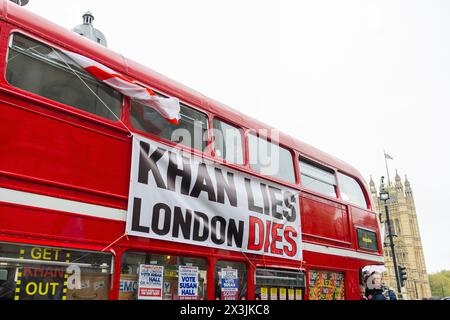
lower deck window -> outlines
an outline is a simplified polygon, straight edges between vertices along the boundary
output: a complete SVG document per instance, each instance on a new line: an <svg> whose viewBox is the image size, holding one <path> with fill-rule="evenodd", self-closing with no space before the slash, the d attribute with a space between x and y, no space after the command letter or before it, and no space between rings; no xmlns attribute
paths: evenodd
<svg viewBox="0 0 450 320"><path fill-rule="evenodd" d="M81 251L50 247L4 244L0 244L0 300L107 300L110 287L110 282L112 271L112 254Z"/></svg>
<svg viewBox="0 0 450 320"><path fill-rule="evenodd" d="M215 274L216 283L215 294L216 300L244 300L248 298L247 294L247 268L245 264L238 262L222 261L218 261L216 265Z"/></svg>
<svg viewBox="0 0 450 320"><path fill-rule="evenodd" d="M206 261L202 259L145 253L139 253L131 252L124 255L122 261L119 298L121 300L202 300L206 299Z"/></svg>
<svg viewBox="0 0 450 320"><path fill-rule="evenodd" d="M285 271L269 269L256 269L256 275L255 298L258 300L304 300L305 284L305 277L304 273L291 271Z"/></svg>
<svg viewBox="0 0 450 320"><path fill-rule="evenodd" d="M345 277L344 273L339 272L325 271L316 271L314 270L309 272L309 300L345 300Z"/></svg>

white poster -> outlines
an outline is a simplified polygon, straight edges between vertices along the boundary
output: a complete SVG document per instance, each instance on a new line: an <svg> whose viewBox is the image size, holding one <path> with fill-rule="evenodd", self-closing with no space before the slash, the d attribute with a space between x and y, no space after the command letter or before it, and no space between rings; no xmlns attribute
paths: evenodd
<svg viewBox="0 0 450 320"><path fill-rule="evenodd" d="M179 284L178 293L180 300L198 300L198 290L199 286L198 275L198 267L190 266L179 266L178 280Z"/></svg>
<svg viewBox="0 0 450 320"><path fill-rule="evenodd" d="M250 254L264 255L300 261L302 257L301 226L299 199L299 193L295 190L242 173L188 154L142 137L135 134L133 138L132 168L126 231L128 235L228 250Z"/></svg>
<svg viewBox="0 0 450 320"><path fill-rule="evenodd" d="M238 300L238 270L230 268L223 268L221 271L221 292L222 300Z"/></svg>
<svg viewBox="0 0 450 320"><path fill-rule="evenodd" d="M149 265L143 265L143 264L139 266L138 296L138 300L162 300L163 292L163 284L164 268L163 266Z"/></svg>

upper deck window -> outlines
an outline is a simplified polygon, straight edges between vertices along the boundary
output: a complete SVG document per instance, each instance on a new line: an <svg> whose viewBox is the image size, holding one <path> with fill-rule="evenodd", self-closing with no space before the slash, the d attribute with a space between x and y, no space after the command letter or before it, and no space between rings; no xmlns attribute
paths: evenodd
<svg viewBox="0 0 450 320"><path fill-rule="evenodd" d="M244 161L243 150L242 136L241 131L237 128L224 122L214 118L213 124L214 128L214 144L216 155L221 158L230 163L243 165Z"/></svg>
<svg viewBox="0 0 450 320"><path fill-rule="evenodd" d="M305 160L300 160L301 182L303 186L307 188L322 194L333 197L337 197L336 190L336 179L334 174L331 170L327 170L321 166L317 165Z"/></svg>
<svg viewBox="0 0 450 320"><path fill-rule="evenodd" d="M293 160L291 152L285 148L270 142L253 134L249 134L248 138L249 146L249 154L251 167L261 174L273 177L292 183L296 182Z"/></svg>
<svg viewBox="0 0 450 320"><path fill-rule="evenodd" d="M367 208L367 203L365 198L364 193L359 183L353 178L341 173L338 174L341 196L344 200L364 208Z"/></svg>
<svg viewBox="0 0 450 320"><path fill-rule="evenodd" d="M108 86L95 79L60 51L23 35L16 33L11 36L7 61L6 80L12 85L19 88L99 116L115 121L120 115L122 95Z"/></svg>
<svg viewBox="0 0 450 320"><path fill-rule="evenodd" d="M132 100L131 103L131 122L134 128L148 133L183 145L190 148L202 151L205 149L207 141L208 120L207 115L181 104L180 114L181 118L179 125L172 124L154 109Z"/></svg>

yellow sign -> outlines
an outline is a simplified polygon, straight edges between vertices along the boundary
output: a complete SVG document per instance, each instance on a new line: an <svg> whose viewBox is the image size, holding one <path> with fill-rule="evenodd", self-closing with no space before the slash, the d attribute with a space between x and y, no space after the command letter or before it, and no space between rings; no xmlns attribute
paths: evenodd
<svg viewBox="0 0 450 320"><path fill-rule="evenodd" d="M268 300L268 288L261 288L261 300Z"/></svg>
<svg viewBox="0 0 450 320"><path fill-rule="evenodd" d="M43 264L38 267L30 266L26 264L17 268L16 281L15 300L67 300L67 285L68 275L64 266L53 266L50 262L70 262L70 253L55 248L33 247L27 247L19 249L19 257L21 260L28 259L39 261L45 261L49 264Z"/></svg>
<svg viewBox="0 0 450 320"><path fill-rule="evenodd" d="M363 237L362 240L364 243L372 244L373 242L371 238L370 240L370 238L366 236L367 237Z"/></svg>
<svg viewBox="0 0 450 320"><path fill-rule="evenodd" d="M288 299L292 301L293 300L295 300L295 290L293 289L288 289Z"/></svg>
<svg viewBox="0 0 450 320"><path fill-rule="evenodd" d="M271 295L270 299L273 300L278 300L278 289L276 288L271 288L270 291Z"/></svg>
<svg viewBox="0 0 450 320"><path fill-rule="evenodd" d="M170 278L177 278L178 276L178 274L176 270L166 270L164 274L165 277Z"/></svg>
<svg viewBox="0 0 450 320"><path fill-rule="evenodd" d="M280 300L286 300L287 298L287 289L285 288L280 288Z"/></svg>
<svg viewBox="0 0 450 320"><path fill-rule="evenodd" d="M295 296L296 300L303 300L302 290L298 289L295 291Z"/></svg>

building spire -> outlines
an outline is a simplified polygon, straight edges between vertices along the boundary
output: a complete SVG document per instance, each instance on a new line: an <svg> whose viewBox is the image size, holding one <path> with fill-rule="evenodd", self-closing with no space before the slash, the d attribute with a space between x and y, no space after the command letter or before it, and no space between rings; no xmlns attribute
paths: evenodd
<svg viewBox="0 0 450 320"><path fill-rule="evenodd" d="M83 20L83 24L79 25L73 29L73 31L93 41L106 47L107 47L107 41L105 36L101 31L93 27L93 22L95 19L93 15L90 11L88 11L82 16Z"/></svg>
<svg viewBox="0 0 450 320"><path fill-rule="evenodd" d="M405 175L405 193L406 197L412 197L413 194L410 181L408 179L407 175Z"/></svg>

